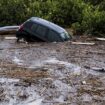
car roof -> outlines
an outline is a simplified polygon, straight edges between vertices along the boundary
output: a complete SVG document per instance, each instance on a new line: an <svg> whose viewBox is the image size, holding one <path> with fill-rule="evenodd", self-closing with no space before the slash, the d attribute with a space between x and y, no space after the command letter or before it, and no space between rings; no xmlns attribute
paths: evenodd
<svg viewBox="0 0 105 105"><path fill-rule="evenodd" d="M33 17L28 20L30 20L36 22L45 26L59 33L66 32L64 31L66 30L61 27L49 21L45 20L41 18L35 17Z"/></svg>

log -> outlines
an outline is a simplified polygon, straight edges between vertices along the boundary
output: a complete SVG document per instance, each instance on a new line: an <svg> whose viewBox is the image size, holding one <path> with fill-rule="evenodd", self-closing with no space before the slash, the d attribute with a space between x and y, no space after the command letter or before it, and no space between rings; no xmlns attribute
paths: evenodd
<svg viewBox="0 0 105 105"><path fill-rule="evenodd" d="M14 40L15 39L16 40L18 38L14 37L5 37L6 40Z"/></svg>
<svg viewBox="0 0 105 105"><path fill-rule="evenodd" d="M105 41L105 38L96 38L96 40L103 41Z"/></svg>
<svg viewBox="0 0 105 105"><path fill-rule="evenodd" d="M92 43L84 42L71 42L72 44L81 45L94 45L96 43Z"/></svg>

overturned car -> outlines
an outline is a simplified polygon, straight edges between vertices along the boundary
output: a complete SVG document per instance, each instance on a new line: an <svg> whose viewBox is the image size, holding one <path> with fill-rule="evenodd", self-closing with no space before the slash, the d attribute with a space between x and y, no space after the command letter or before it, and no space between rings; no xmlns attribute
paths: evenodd
<svg viewBox="0 0 105 105"><path fill-rule="evenodd" d="M71 39L71 35L69 35L69 34L66 30L59 26L53 23L43 19L37 17L33 17L29 19L21 25L18 31L16 32L17 42L22 38L27 41L39 41L54 42L60 42L67 41Z"/></svg>

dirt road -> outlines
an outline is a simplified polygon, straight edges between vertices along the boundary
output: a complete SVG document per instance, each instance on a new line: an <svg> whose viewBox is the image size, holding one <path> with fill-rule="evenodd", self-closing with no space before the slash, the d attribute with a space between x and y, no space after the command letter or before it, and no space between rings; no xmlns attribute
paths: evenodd
<svg viewBox="0 0 105 105"><path fill-rule="evenodd" d="M5 39L5 37L1 36L0 39L0 94L0 105L104 105L105 101L105 70L104 72L105 66L105 41L97 41L92 38L86 37L76 37L75 41L82 42L95 43L94 45L72 44L72 42L56 43L47 43L43 42L35 43L30 43L28 44L24 42L16 43L16 39Z"/></svg>

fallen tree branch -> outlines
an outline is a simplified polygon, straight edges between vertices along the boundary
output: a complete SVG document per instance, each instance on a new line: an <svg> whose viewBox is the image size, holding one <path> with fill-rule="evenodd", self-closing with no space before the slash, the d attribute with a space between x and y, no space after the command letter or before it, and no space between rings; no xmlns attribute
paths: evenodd
<svg viewBox="0 0 105 105"><path fill-rule="evenodd" d="M105 41L105 38L96 38L96 40L103 41Z"/></svg>
<svg viewBox="0 0 105 105"><path fill-rule="evenodd" d="M86 43L82 42L71 42L72 44L81 45L94 45L96 43L90 43L84 42Z"/></svg>

